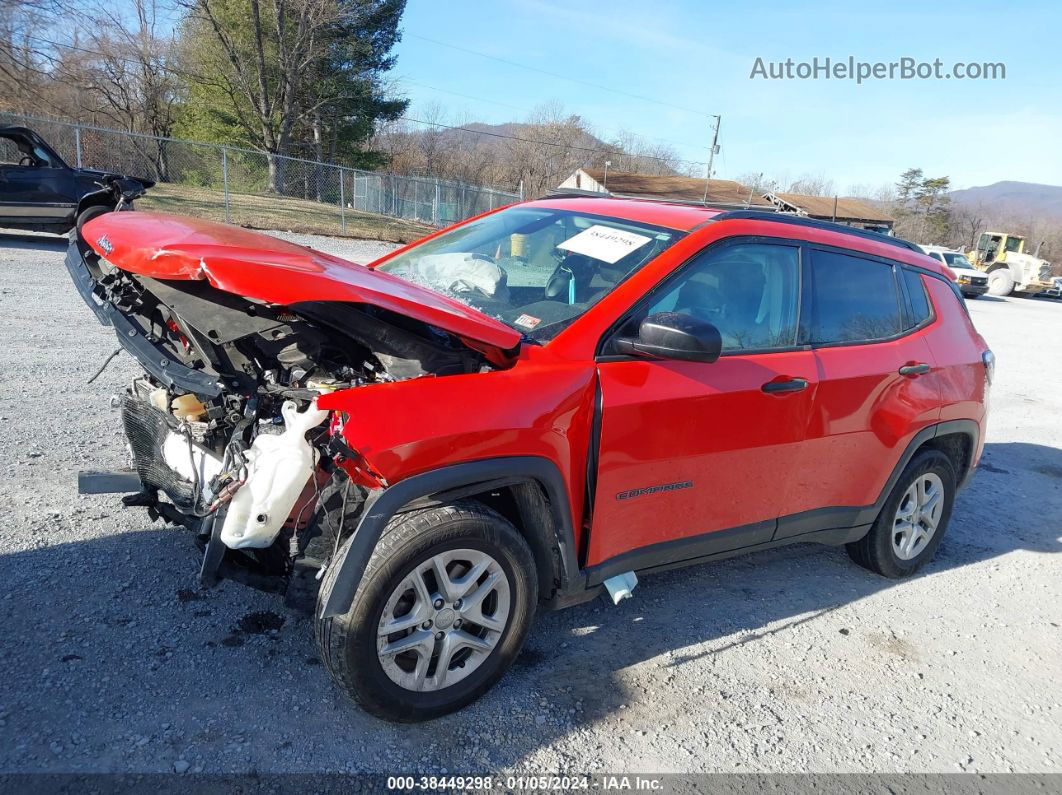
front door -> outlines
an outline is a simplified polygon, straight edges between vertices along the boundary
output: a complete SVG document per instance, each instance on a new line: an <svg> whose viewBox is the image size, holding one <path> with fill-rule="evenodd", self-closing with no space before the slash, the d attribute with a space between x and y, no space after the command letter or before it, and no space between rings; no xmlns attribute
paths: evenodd
<svg viewBox="0 0 1062 795"><path fill-rule="evenodd" d="M0 217L11 223L23 223L60 224L71 220L77 205L71 193L73 187L70 169L43 160L37 155L21 150L13 138L0 138Z"/></svg>
<svg viewBox="0 0 1062 795"><path fill-rule="evenodd" d="M798 459L817 383L813 352L796 347L800 285L800 249L797 244L739 238L711 246L653 291L616 334L629 335L648 314L666 311L686 313L715 324L723 339L723 355L714 363L654 360L608 355L608 345L598 364L601 407L598 470L586 564L592 567L608 561L606 574L694 557L771 540L778 515L786 510L792 468Z"/></svg>

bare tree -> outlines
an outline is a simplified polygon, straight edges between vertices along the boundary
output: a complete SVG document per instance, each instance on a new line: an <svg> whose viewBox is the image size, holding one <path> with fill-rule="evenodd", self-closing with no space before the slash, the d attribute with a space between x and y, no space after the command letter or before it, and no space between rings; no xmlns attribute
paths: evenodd
<svg viewBox="0 0 1062 795"><path fill-rule="evenodd" d="M23 113L40 112L42 105L49 105L42 93L48 88L49 79L47 68L49 57L43 35L48 29L48 21L54 15L55 3L51 0L0 0L0 108Z"/></svg>
<svg viewBox="0 0 1062 795"><path fill-rule="evenodd" d="M767 176L762 172L750 172L736 176L736 181L750 188L756 196L771 192L783 191L782 183L778 179Z"/></svg>
<svg viewBox="0 0 1062 795"><path fill-rule="evenodd" d="M131 139L143 157L152 162L158 179L167 181L169 172L165 143L157 138L171 136L182 85L174 38L167 30L166 18L176 7L165 0L132 0L124 7L98 0L92 4L74 4L66 12L81 36L69 47L54 69L56 79L75 89L79 108L76 116L109 126L157 137L150 142Z"/></svg>
<svg viewBox="0 0 1062 795"><path fill-rule="evenodd" d="M806 174L790 183L785 192L814 196L836 196L836 191L834 181L822 174L814 175Z"/></svg>
<svg viewBox="0 0 1062 795"><path fill-rule="evenodd" d="M627 172L651 175L675 175L683 169L683 162L674 148L664 143L654 142L627 130L623 130L608 143L608 148L620 152L617 168Z"/></svg>
<svg viewBox="0 0 1062 795"><path fill-rule="evenodd" d="M983 204L976 205L959 205L952 208L949 227L949 233L950 243L964 249L975 247L979 234L985 230L987 212Z"/></svg>

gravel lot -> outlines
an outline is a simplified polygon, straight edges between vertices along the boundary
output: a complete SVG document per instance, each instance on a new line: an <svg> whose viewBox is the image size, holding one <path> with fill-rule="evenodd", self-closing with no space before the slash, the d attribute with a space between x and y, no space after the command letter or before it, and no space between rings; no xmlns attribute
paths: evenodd
<svg viewBox="0 0 1062 795"><path fill-rule="evenodd" d="M603 600L539 618L517 667L479 703L456 715L420 726L391 726L360 713L329 681L315 653L310 622L286 613L280 599L227 582L205 593L195 590L199 556L188 533L151 524L141 510L122 511L116 496L78 497L76 470L125 465L119 418L107 402L137 370L130 357L121 356L90 386L85 382L116 345L112 332L97 325L70 283L61 261L65 240L24 235L0 235L0 583L0 671L0 771L342 771L467 773L519 769L566 772L769 771L1062 772L1062 396L1062 303L1027 299L971 301L971 314L999 357L990 430L983 468L957 502L949 533L935 561L914 579L894 584L854 566L841 549L802 545L644 579L634 598L615 608ZM315 244L362 262L388 249L386 244L319 239Z"/></svg>

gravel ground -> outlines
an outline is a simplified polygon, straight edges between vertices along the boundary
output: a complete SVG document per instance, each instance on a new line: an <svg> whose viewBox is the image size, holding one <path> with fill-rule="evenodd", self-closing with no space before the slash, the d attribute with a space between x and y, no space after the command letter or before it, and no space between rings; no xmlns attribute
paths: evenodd
<svg viewBox="0 0 1062 795"><path fill-rule="evenodd" d="M280 599L225 582L209 592L196 591L197 552L187 533L150 523L142 510L122 511L115 496L78 497L76 470L125 465L118 415L107 404L137 368L123 355L91 386L86 381L116 344L111 331L98 326L75 293L62 264L63 242L44 237L0 235L0 492L0 637L0 771L344 771L465 773L521 769L540 771L796 771L1062 771L1062 359L1062 302L986 299L970 302L971 314L999 357L991 426L982 470L957 501L949 533L935 561L910 581L890 582L854 566L841 549L802 545L643 579L634 598L614 607L602 600L538 618L523 656L498 688L460 714L425 725L393 726L363 715L331 684L317 658L309 622L286 613ZM317 245L364 262L388 249L388 245L319 239Z"/></svg>

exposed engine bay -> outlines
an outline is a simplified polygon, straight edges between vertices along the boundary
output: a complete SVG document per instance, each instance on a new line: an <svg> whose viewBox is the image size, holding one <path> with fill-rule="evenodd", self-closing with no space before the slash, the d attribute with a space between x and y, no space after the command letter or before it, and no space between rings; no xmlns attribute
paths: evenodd
<svg viewBox="0 0 1062 795"><path fill-rule="evenodd" d="M322 510L338 461L355 454L335 432L342 422L357 422L357 418L335 417L315 405L319 395L370 385L417 378L481 372L496 366L449 331L377 306L340 301L311 301L283 306L241 297L213 286L206 280L157 279L118 268L83 243L73 242L66 261L76 286L102 323L113 326L123 349L134 355L145 369L117 400L141 490L122 499L127 506L144 506L151 515L195 530L205 548L203 581L225 575L268 590L285 590L300 560L315 574L338 544L342 528L322 527ZM364 500L368 489L356 485L343 500Z"/></svg>

